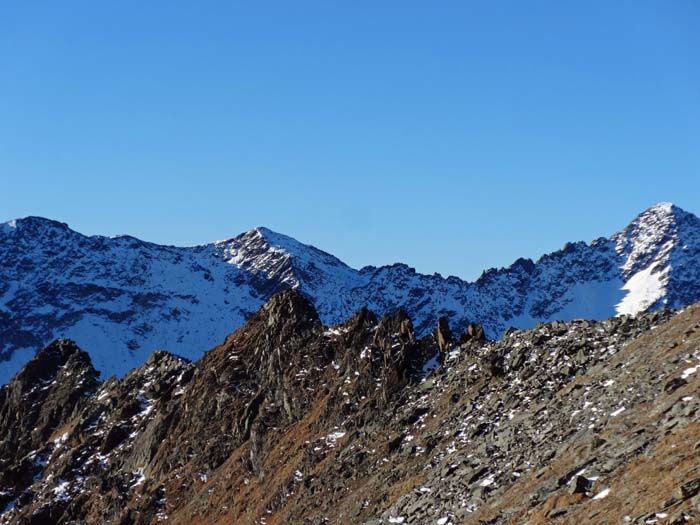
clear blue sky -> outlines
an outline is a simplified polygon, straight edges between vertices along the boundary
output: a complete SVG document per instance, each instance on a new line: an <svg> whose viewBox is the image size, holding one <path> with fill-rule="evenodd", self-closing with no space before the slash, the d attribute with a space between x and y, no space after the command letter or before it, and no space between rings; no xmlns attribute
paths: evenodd
<svg viewBox="0 0 700 525"><path fill-rule="evenodd" d="M169 0L161 2L4 2L0 14L0 220L36 214L68 222L73 228L88 234L128 233L155 242L188 245L232 236L260 224L332 252L353 266L403 261L424 272L475 278L486 267L507 265L519 256L537 257L571 240L587 240L619 230L640 211L659 201L670 201L700 214L700 7L696 0L633 1L391 2L190 2Z"/></svg>

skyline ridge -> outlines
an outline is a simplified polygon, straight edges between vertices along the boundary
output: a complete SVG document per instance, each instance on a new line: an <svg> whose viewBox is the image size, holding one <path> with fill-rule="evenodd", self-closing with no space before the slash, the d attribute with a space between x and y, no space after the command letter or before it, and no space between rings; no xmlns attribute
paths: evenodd
<svg viewBox="0 0 700 525"><path fill-rule="evenodd" d="M65 221L37 215L31 215L11 219L0 223L0 231L14 222L35 219L62 226L75 233L88 238L99 238L114 239L122 237L134 239L145 244L164 247L187 248L208 247L238 239L252 232L263 230L261 234L269 242L264 232L268 232L268 237L282 237L307 248L311 248L331 257L337 260L349 268L356 271L403 265L423 275L438 275L444 278L455 277L467 283L476 283L486 274L493 271L508 270L522 261L539 262L542 258L565 249L569 244L582 243L589 245L600 239L613 240L615 236L620 235L643 217L657 210L675 216L674 211L680 212L680 216L688 216L698 217L695 213L688 211L670 201L659 201L640 212L623 227L608 235L599 235L590 240L580 239L565 242L561 247L541 254L535 258L522 256L513 260L508 264L483 268L478 277L473 279L463 276L451 274L446 275L442 272L438 271L429 272L419 271L412 264L398 259L391 263L383 264L368 264L357 267L352 265L330 251L300 240L293 236L273 229L263 225L258 225L231 237L192 245L166 244L156 241L146 240L128 233L110 235L96 234L90 235L73 228Z"/></svg>

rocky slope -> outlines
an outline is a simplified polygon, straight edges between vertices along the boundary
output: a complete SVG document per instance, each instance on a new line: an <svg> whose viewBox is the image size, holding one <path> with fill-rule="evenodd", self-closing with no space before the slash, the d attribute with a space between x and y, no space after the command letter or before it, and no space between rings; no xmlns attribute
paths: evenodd
<svg viewBox="0 0 700 525"><path fill-rule="evenodd" d="M194 364L161 351L123 378L98 383L88 357L68 341L57 341L42 351L0 392L1 522L9 524L84 523L280 524L293 523L424 524L537 523L697 523L700 519L700 464L698 460L700 392L700 306L594 321L550 322L528 331L509 330L502 341L487 342L479 325L470 325L464 333L452 332L444 319L421 339L404 310L379 318L364 308L342 324L326 328L311 302L295 290L273 296L248 322Z"/></svg>
<svg viewBox="0 0 700 525"><path fill-rule="evenodd" d="M499 337L507 327L530 328L540 321L582 318L604 319L617 313L633 313L662 306L679 307L700 299L700 219L670 204L659 204L643 213L621 232L589 243L573 243L534 262L523 258L507 268L488 270L473 284L454 277L420 275L404 264L354 270L331 255L264 228L257 228L230 240L189 248L160 246L129 237L86 237L57 222L33 217L0 224L0 383L5 383L40 348L56 338L71 338L90 353L95 367L105 375L121 375L144 362L153 349L162 348L191 359L200 358L202 350L218 344L275 293L286 288L297 288L311 298L324 324L340 323L364 305L381 314L403 307L413 319L417 335L428 334L440 317L447 317L455 330L461 331L471 322L480 322L490 337Z"/></svg>

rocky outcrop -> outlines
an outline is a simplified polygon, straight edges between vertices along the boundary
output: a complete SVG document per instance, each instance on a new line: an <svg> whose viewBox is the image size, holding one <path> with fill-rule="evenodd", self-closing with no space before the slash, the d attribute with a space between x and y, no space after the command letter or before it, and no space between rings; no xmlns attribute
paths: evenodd
<svg viewBox="0 0 700 525"><path fill-rule="evenodd" d="M97 374L90 362L89 356L70 341L59 340L40 351L9 383L0 389L0 474L0 507L4 507L13 500L20 497L25 489L31 485L37 476L41 476L44 466L50 459L54 450L61 446L63 438L60 430L75 418L85 406L98 385Z"/></svg>
<svg viewBox="0 0 700 525"><path fill-rule="evenodd" d="M696 445L700 440L698 375L700 371L700 306L603 320L542 323L530 331L510 330L502 341L486 341L477 324L456 340L445 320L425 337L417 337L410 318L403 310L380 318L363 308L342 325L324 327L311 301L296 290L277 294L244 325L195 364L161 350L124 377L98 383L86 355L66 340L51 345L0 391L3 511L1 523L310 523L475 523L690 523L699 520ZM42 458L24 476L16 476L28 458ZM31 394L36 403L21 403L36 383L39 387ZM22 443L16 454L9 443Z"/></svg>

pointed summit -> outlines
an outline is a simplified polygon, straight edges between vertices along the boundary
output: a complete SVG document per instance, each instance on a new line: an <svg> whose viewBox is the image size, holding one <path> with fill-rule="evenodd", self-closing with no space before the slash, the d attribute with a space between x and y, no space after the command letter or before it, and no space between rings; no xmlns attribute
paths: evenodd
<svg viewBox="0 0 700 525"><path fill-rule="evenodd" d="M675 222L676 214L676 210L685 213L670 202L661 202L649 208L641 213L625 228L624 232L634 232L642 230L653 230L658 231L667 228Z"/></svg>
<svg viewBox="0 0 700 525"><path fill-rule="evenodd" d="M654 205L647 209L644 213L650 212L667 213L671 213L676 206L672 202L669 201L665 202L660 202Z"/></svg>
<svg viewBox="0 0 700 525"><path fill-rule="evenodd" d="M668 202L661 202L649 208L636 217L624 230L610 238L616 243L616 250L618 254L625 257L625 262L622 266L623 273L628 276L665 259L674 247L686 242L682 239L686 223L691 222L695 223L700 222L695 216Z"/></svg>
<svg viewBox="0 0 700 525"><path fill-rule="evenodd" d="M624 234L638 234L643 231L651 231L656 232L665 231L690 218L697 218L692 214L687 212L681 208L670 202L660 202L642 212L621 232L614 237Z"/></svg>
<svg viewBox="0 0 700 525"><path fill-rule="evenodd" d="M292 237L277 232L263 226L258 226L236 238L241 240L245 239L249 242L254 242L263 243L270 249L287 254L300 263L310 260L316 261L320 259L335 266L339 264L345 264L334 256L309 244L305 244Z"/></svg>
<svg viewBox="0 0 700 525"><path fill-rule="evenodd" d="M286 235L274 231L264 226L257 226L239 236L238 238L261 239L269 245L273 247L282 248L288 247L292 248L296 246L303 245L295 239Z"/></svg>
<svg viewBox="0 0 700 525"><path fill-rule="evenodd" d="M646 309L664 306L680 306L697 300L697 290L693 283L698 270L695 262L700 251L700 219L669 202L661 202L649 208L638 216L622 231L612 237L617 255L623 258L620 270L624 283L622 290L626 291L626 295L616 307L618 314L635 314Z"/></svg>
<svg viewBox="0 0 700 525"><path fill-rule="evenodd" d="M309 296L327 298L327 304L317 302L316 306L321 314L343 311L335 319L340 321L350 317L356 309L354 304L348 304L339 297L362 284L362 278L357 271L351 268L334 256L311 245L304 244L293 238L273 231L268 228L260 226L227 241L216 243L216 247L223 248L225 260L255 275L275 283L275 288L265 288L265 294L269 296L286 288L298 288Z"/></svg>
<svg viewBox="0 0 700 525"><path fill-rule="evenodd" d="M38 352L7 385L0 388L0 426L4 435L0 442L0 480L5 490L0 491L0 503L3 507L20 494L42 471L41 461L21 460L33 451L35 457L42 457L40 449L55 431L73 419L99 384L97 371L93 367L89 357L72 340L57 340ZM14 471L7 469L8 464L19 463L19 468Z"/></svg>
<svg viewBox="0 0 700 525"><path fill-rule="evenodd" d="M281 324L288 325L320 325L320 320L317 312L311 301L302 293L296 289L291 288L273 296L261 309L259 313L267 318L267 327Z"/></svg>

